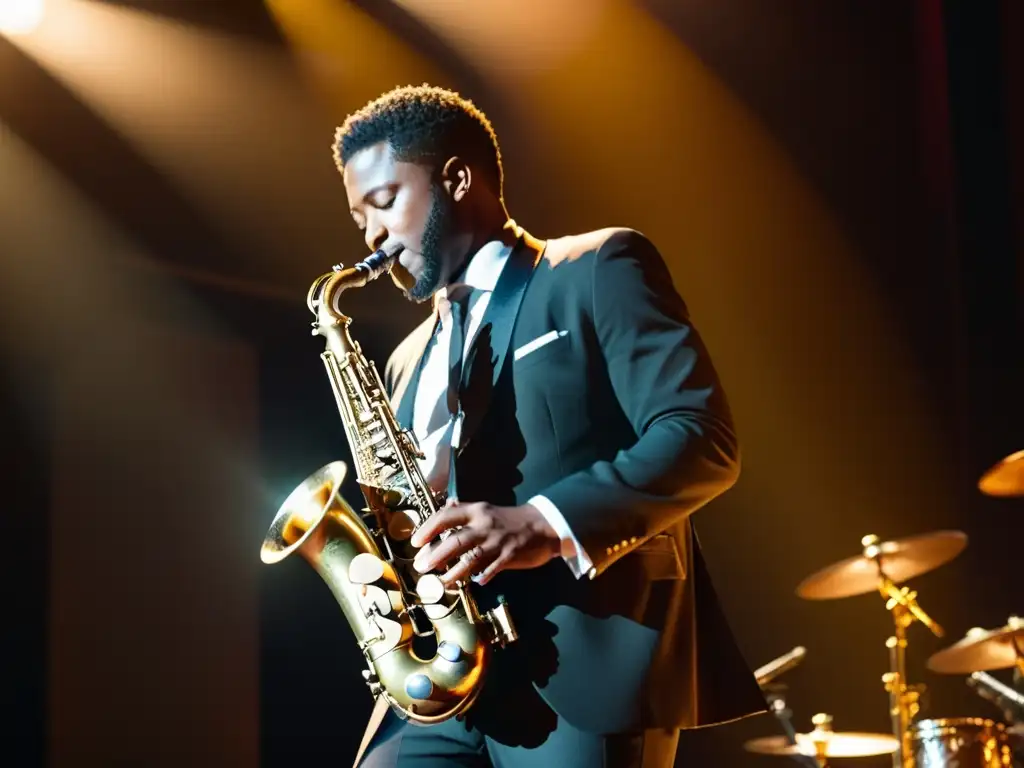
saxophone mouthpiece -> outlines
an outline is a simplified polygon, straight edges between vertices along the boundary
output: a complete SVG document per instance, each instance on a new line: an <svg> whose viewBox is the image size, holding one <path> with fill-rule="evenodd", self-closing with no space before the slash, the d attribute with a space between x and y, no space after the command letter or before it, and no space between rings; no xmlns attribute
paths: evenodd
<svg viewBox="0 0 1024 768"><path fill-rule="evenodd" d="M354 268L367 272L367 281L373 280L389 270L404 247L399 244L393 244L387 248L381 247L364 260L356 264Z"/></svg>
<svg viewBox="0 0 1024 768"><path fill-rule="evenodd" d="M400 244L392 244L391 246L379 248L367 258L355 264L351 269L366 274L367 282L372 281L391 268L398 256L405 248ZM344 263L338 263L332 266L332 272L342 272L346 269Z"/></svg>

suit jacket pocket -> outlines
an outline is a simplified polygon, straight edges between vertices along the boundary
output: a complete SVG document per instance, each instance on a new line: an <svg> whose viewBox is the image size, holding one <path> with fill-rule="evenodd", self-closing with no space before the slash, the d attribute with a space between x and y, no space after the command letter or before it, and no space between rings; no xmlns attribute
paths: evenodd
<svg viewBox="0 0 1024 768"><path fill-rule="evenodd" d="M513 351L514 366L520 369L548 359L553 355L565 353L568 348L568 332L552 330L520 346Z"/></svg>
<svg viewBox="0 0 1024 768"><path fill-rule="evenodd" d="M658 534L627 555L622 559L631 558L636 558L649 580L676 579L686 579L686 570L679 553L679 549L675 538L669 534Z"/></svg>

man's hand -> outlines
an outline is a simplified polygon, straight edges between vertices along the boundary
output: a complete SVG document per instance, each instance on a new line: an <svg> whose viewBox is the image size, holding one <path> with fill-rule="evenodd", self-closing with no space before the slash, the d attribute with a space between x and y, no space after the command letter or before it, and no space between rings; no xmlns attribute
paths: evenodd
<svg viewBox="0 0 1024 768"><path fill-rule="evenodd" d="M526 569L541 566L560 554L560 541L556 533L537 508L529 504L515 507L499 507L484 503L451 503L428 519L413 535L411 541L413 546L422 548L415 558L414 567L421 573L428 572L466 555L452 568L439 576L446 586L478 574L477 582L483 585L504 569ZM456 529L442 541L426 544L448 529Z"/></svg>

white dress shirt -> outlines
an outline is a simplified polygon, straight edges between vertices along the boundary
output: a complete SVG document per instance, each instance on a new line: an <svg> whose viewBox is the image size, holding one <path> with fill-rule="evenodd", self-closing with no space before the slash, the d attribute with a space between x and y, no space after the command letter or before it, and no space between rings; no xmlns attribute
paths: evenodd
<svg viewBox="0 0 1024 768"><path fill-rule="evenodd" d="M442 325L427 346L413 406L412 430L426 458L420 462L424 475L435 492L447 488L451 446L459 447L461 437L461 420L451 417L447 403L449 350L451 339L449 298L465 300L467 291L464 360L477 333L494 288L512 249L499 241L491 241L483 246L470 261L461 280L439 291L435 297L435 305ZM592 562L572 533L565 518L549 499L538 494L527 502L539 510L561 539L561 555L578 579L592 569Z"/></svg>

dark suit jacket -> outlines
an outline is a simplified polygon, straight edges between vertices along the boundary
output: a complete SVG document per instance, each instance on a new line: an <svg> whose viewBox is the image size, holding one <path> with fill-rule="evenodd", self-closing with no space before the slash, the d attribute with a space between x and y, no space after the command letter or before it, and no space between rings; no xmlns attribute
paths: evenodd
<svg viewBox="0 0 1024 768"><path fill-rule="evenodd" d="M590 576L576 580L560 557L538 570L504 572L484 588L472 586L484 610L502 593L519 628L520 669L555 712L580 729L608 733L644 727L688 728L717 723L765 710L765 701L722 616L690 523L690 515L732 485L739 471L739 451L727 403L715 370L658 250L642 235L629 229L611 229L539 242L517 227L519 236L465 364L463 441L456 465L460 500L517 506L542 493L558 507L595 565ZM387 364L385 378L400 420L409 427L421 356L435 325L431 316L401 343ZM516 361L512 351L551 331L567 332Z"/></svg>

